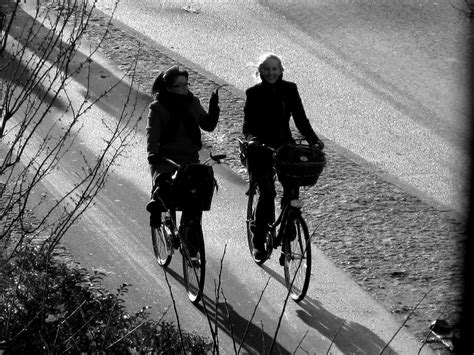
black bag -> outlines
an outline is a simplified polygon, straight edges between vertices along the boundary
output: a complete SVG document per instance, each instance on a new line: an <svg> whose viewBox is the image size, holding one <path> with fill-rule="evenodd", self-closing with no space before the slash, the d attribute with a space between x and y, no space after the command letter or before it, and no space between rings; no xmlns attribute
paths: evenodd
<svg viewBox="0 0 474 355"><path fill-rule="evenodd" d="M199 210L206 211L210 210L214 189L217 189L217 183L214 177L213 167L200 164L190 164L178 169L175 177L174 177L172 186L174 201L175 199L176 210L198 209Z"/></svg>

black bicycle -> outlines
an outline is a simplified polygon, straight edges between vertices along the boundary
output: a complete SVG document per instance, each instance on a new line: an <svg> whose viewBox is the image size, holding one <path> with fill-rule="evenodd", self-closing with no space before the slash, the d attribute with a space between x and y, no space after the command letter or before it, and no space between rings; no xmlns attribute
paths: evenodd
<svg viewBox="0 0 474 355"><path fill-rule="evenodd" d="M301 210L303 203L298 199L291 200L283 206L281 212L276 220L268 226L265 244L266 257L259 259L254 258L252 237L255 229L255 214L260 194L258 186L250 174L249 181L247 213L247 236L250 253L256 264L261 265L270 258L273 250L281 246L280 264L284 267L285 282L293 300L299 302L305 297L309 284L311 272L311 240L308 228ZM322 151L299 141L299 143L284 146L276 150L264 145L260 145L260 149L266 149L273 154L274 162L274 178L278 177L279 182L290 182L296 190L301 186L310 186L315 185L326 163L326 158ZM243 141L239 140L242 163L248 167L248 143Z"/></svg>
<svg viewBox="0 0 474 355"><path fill-rule="evenodd" d="M175 249L180 251L182 255L183 275L188 297L193 304L197 304L200 300L204 289L206 260L204 240L200 220L191 218L185 220L181 219L179 228L176 223L176 211L182 211L193 205L203 211L210 210L213 192L216 187L212 166L207 163L212 162L219 164L227 155L211 155L201 164L193 164L181 165L169 159L164 159L177 169L169 182L169 195L173 198L158 198L167 211L161 213L161 222L160 227L151 227L151 233L154 253L158 264L164 268L170 264Z"/></svg>

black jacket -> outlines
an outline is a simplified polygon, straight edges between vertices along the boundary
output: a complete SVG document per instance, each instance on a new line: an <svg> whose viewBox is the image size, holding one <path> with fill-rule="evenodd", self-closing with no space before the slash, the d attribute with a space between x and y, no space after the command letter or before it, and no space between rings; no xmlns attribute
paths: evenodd
<svg viewBox="0 0 474 355"><path fill-rule="evenodd" d="M275 84L270 84L264 81L250 88L246 92L247 96L244 111L244 116L243 133L248 141L252 138L257 138L263 143L269 145L274 148L277 148L284 144L294 142L290 129L290 116L292 116L296 126L300 132L310 144L315 144L319 139L312 127L306 115L296 84L292 82L285 81L280 78Z"/></svg>

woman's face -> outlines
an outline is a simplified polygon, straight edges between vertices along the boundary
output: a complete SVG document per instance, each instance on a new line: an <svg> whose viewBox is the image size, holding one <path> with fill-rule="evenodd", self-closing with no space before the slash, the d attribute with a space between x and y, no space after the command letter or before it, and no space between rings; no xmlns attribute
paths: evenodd
<svg viewBox="0 0 474 355"><path fill-rule="evenodd" d="M282 73L279 62L277 59L273 58L267 58L263 63L260 70L260 73L264 80L271 84L275 83L278 79Z"/></svg>
<svg viewBox="0 0 474 355"><path fill-rule="evenodd" d="M188 88L189 84L188 83L188 79L184 76L177 76L174 80L173 84L172 86L167 88L169 92L181 95L186 95L188 92Z"/></svg>

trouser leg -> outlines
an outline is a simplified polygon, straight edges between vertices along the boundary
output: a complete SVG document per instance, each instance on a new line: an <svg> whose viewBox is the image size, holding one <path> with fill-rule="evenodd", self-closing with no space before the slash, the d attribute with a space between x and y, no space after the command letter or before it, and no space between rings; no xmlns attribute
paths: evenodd
<svg viewBox="0 0 474 355"><path fill-rule="evenodd" d="M150 225L154 227L159 227L161 223L161 213L167 210L165 205L166 201L170 201L170 193L171 195L170 184L171 174L166 172L165 173L161 173L154 171L156 172L152 172L152 185L151 198L147 206L147 211L150 212Z"/></svg>
<svg viewBox="0 0 474 355"><path fill-rule="evenodd" d="M260 194L255 213L255 229L253 232L253 243L255 248L262 249L265 241L265 237L269 224L273 222L275 217L275 200L276 194L275 189L273 169L273 157L270 151L256 147L255 146L254 149L248 151L248 164L251 180L257 184Z"/></svg>
<svg viewBox="0 0 474 355"><path fill-rule="evenodd" d="M257 184L260 192L260 196L256 208L256 225L253 243L257 246L262 246L265 241L265 236L268 229L268 225L274 222L275 214L275 201L276 193L273 178L273 173L272 172L260 176L257 180Z"/></svg>

